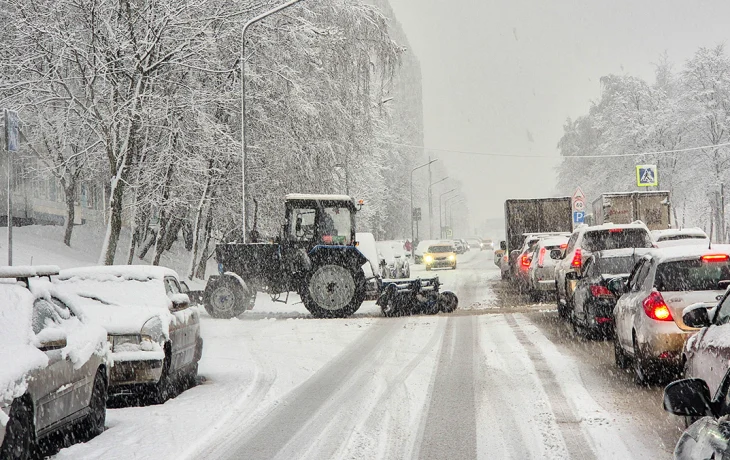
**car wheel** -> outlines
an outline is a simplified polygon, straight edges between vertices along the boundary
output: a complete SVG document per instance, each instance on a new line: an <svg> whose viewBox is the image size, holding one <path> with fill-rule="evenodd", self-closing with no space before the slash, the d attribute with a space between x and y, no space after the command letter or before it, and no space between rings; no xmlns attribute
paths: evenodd
<svg viewBox="0 0 730 460"><path fill-rule="evenodd" d="M617 337L614 337L614 348L615 362L616 366L620 369L626 369L629 367L630 361L628 357L623 349L620 344Z"/></svg>
<svg viewBox="0 0 730 460"><path fill-rule="evenodd" d="M644 356L634 337L633 343L634 347L634 358L633 360L635 376L636 384L648 386L656 382L656 374L650 363L648 361Z"/></svg>
<svg viewBox="0 0 730 460"><path fill-rule="evenodd" d="M244 288L238 280L230 276L224 275L213 281L209 281L206 286L204 293L204 307L210 316L216 318L229 319L238 316L248 309L251 309L255 300L255 292L251 292Z"/></svg>
<svg viewBox="0 0 730 460"><path fill-rule="evenodd" d="M89 406L90 412L82 424L82 431L86 439L90 439L104 432L105 425L107 390L107 385L105 372L102 368L98 369L94 380L90 402Z"/></svg>
<svg viewBox="0 0 730 460"><path fill-rule="evenodd" d="M10 417L5 429L5 436L2 444L0 447L0 458L11 460L23 460L33 458L37 455L36 448L36 443L32 409L22 400L16 399L12 404L10 411Z"/></svg>

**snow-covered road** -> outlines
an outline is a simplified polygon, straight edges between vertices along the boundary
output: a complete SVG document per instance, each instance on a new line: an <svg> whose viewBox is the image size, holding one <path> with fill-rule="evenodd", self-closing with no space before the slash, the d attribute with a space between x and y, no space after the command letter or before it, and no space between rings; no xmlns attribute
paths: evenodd
<svg viewBox="0 0 730 460"><path fill-rule="evenodd" d="M260 295L255 309L234 320L216 320L202 314L205 349L200 371L206 381L160 406L109 409L107 431L92 441L63 449L56 457L60 459L99 458L111 459L296 458L669 458L680 423L660 410L661 388L636 388L628 375L613 368L609 342L577 342L548 305L529 305L503 288L488 252L461 255L458 270L436 272L446 286L460 296L460 309L452 315L382 318L373 302L367 302L353 319L313 320L300 305L275 304ZM415 267L413 275L421 274L422 267Z"/></svg>

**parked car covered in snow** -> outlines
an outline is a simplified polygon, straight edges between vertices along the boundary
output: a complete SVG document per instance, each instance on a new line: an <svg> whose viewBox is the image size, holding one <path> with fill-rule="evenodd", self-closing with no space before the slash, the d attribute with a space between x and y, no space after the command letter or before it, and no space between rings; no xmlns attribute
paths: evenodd
<svg viewBox="0 0 730 460"><path fill-rule="evenodd" d="M105 330L99 326L87 324L77 314L75 308L56 297L50 281L37 276L47 277L58 273L58 267L4 267L0 272L0 388L0 459L18 459L33 458L37 455L36 448L40 440L61 429L72 428L82 437L90 438L103 432L106 414L108 345Z"/></svg>
<svg viewBox="0 0 730 460"><path fill-rule="evenodd" d="M408 278L410 275L410 267L402 243L397 241L381 241L376 243L379 255L381 271L382 277L387 279Z"/></svg>
<svg viewBox="0 0 730 460"><path fill-rule="evenodd" d="M708 235L701 228L684 228L682 229L674 229L656 230L651 232L651 235L657 247L666 247L688 245L703 245L708 246L710 242Z"/></svg>
<svg viewBox="0 0 730 460"><path fill-rule="evenodd" d="M54 282L59 292L77 306L88 321L102 326L107 330L114 364L110 372L109 392L113 395L124 394L151 395L156 402L164 402L178 385L191 383L197 375L199 361L202 355L203 341L200 335L200 323L198 311L190 306L188 295L182 293L177 273L164 267L133 265L129 266L103 266L63 270Z"/></svg>

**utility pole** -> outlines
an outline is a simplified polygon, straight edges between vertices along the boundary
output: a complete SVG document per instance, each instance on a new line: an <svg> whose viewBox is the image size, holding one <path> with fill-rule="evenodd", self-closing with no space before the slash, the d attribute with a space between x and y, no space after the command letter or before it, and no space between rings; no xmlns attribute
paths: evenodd
<svg viewBox="0 0 730 460"><path fill-rule="evenodd" d="M411 170L410 181L410 203L411 225L411 248L412 258L414 258L415 250L414 227L414 217L413 194L413 175L415 171L421 168L428 166L438 160L434 159L435 160L429 160L429 162L418 166Z"/></svg>
<svg viewBox="0 0 730 460"><path fill-rule="evenodd" d="M428 195L429 217L429 239L433 239L432 231L433 223L432 215L433 213L432 196L431 187L429 184ZM432 180L432 173L430 164L431 162L431 158L429 154L428 183L431 184Z"/></svg>

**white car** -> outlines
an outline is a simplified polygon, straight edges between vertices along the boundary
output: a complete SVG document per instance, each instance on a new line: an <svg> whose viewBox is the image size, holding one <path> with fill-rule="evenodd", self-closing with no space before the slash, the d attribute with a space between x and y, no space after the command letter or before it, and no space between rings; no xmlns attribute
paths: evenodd
<svg viewBox="0 0 730 460"><path fill-rule="evenodd" d="M50 281L44 278L58 273L58 267L2 267L0 273L0 364L0 459L19 459L34 458L38 453L36 447L42 439L62 429L75 429L75 436L88 439L103 432L105 423L108 373L108 347L105 329L83 322L73 306L62 301L57 296Z"/></svg>
<svg viewBox="0 0 730 460"><path fill-rule="evenodd" d="M403 247L403 243L396 241L381 241L376 243L379 255L382 278L389 279L406 278L410 277L410 266Z"/></svg>
<svg viewBox="0 0 730 460"><path fill-rule="evenodd" d="M657 247L667 247L687 245L703 245L709 248L710 240L707 234L701 228L684 228L682 229L674 229L656 230L651 232L651 235Z"/></svg>
<svg viewBox="0 0 730 460"><path fill-rule="evenodd" d="M568 236L558 236L556 237L549 237L538 241L533 253L528 271L528 290L531 300L536 301L546 293L553 293L557 290L554 276L555 268L563 250L567 247Z"/></svg>
<svg viewBox="0 0 730 460"><path fill-rule="evenodd" d="M152 396L155 402L161 403L171 396L177 386L192 383L197 375L199 361L202 354L203 343L200 333L200 321L197 309L189 308L189 297L182 293L176 272L170 269L154 266L131 265L90 267L62 270L54 283L61 299L73 302L89 322L100 325L107 330L114 363L110 371L109 394L135 394L139 396Z"/></svg>
<svg viewBox="0 0 730 460"><path fill-rule="evenodd" d="M652 250L638 261L627 281L617 277L609 282L609 288L616 295L620 296L614 309L615 327L615 340L614 344L616 364L623 369L633 362L637 383L649 383L666 373L681 371L681 355L686 339L698 330L685 324L682 317L684 308L695 303L716 303L725 292L723 281L730 280L730 245L715 245L712 249L696 246L686 246Z"/></svg>

